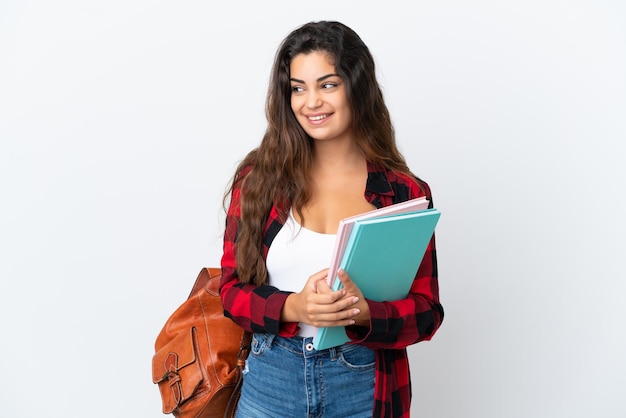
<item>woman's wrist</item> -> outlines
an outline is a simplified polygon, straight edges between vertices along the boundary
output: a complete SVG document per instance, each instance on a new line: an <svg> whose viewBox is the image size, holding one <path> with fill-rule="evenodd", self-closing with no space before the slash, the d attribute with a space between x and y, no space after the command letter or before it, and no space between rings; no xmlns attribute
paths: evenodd
<svg viewBox="0 0 626 418"><path fill-rule="evenodd" d="M299 322L299 316L296 308L298 305L297 298L298 300L298 293L291 293L286 299L281 312L281 322Z"/></svg>

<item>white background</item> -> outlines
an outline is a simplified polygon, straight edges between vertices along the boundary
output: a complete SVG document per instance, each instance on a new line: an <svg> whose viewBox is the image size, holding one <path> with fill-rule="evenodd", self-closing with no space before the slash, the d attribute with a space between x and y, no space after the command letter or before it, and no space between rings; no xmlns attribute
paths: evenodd
<svg viewBox="0 0 626 418"><path fill-rule="evenodd" d="M410 347L413 387L413 416L433 418L624 417L626 385L625 278L625 235L626 43L626 7L623 1L490 1L384 2L360 1L274 2L4 0L0 1L0 416L5 417L161 417L158 388L150 382L154 340L166 318L186 297L201 266L219 265L223 220L220 200L237 161L259 141L265 127L264 102L271 63L278 44L292 29L309 20L340 19L361 34L376 58L381 83L396 126L399 144L413 171L430 183L442 217L437 230L441 294L447 317L434 340Z"/></svg>

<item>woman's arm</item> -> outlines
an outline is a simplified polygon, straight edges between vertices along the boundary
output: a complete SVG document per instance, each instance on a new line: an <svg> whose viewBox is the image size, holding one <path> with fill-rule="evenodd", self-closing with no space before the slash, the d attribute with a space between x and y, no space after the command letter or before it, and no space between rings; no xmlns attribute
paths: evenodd
<svg viewBox="0 0 626 418"><path fill-rule="evenodd" d="M298 324L294 322L281 322L281 313L286 300L291 292L285 292L271 286L259 286L243 283L237 276L236 254L237 248L235 241L240 221L240 200L241 190L236 183L231 194L231 200L228 208L224 235L223 252L221 261L222 275L220 286L220 294L224 310L224 314L244 329L251 332L264 332L281 335L287 337L297 335Z"/></svg>
<svg viewBox="0 0 626 418"><path fill-rule="evenodd" d="M403 348L414 343L432 338L443 321L444 313L439 297L438 272L435 239L433 235L419 267L407 297L401 300L390 302L378 302L370 300L366 300L369 310L370 322L364 326L357 326L364 323L357 319L357 325L345 328L350 339L372 348ZM429 185L422 180L402 174L386 171L384 174L394 193L368 197L373 200L377 199L383 207L406 200L426 196L430 199L432 208L432 195Z"/></svg>
<svg viewBox="0 0 626 418"><path fill-rule="evenodd" d="M370 322L368 327L358 326L345 327L348 337L352 340L374 349L389 348L399 349L418 342L431 339L440 326L444 316L443 308L439 301L439 294L437 276L435 240L433 236L416 275L408 296L401 300L390 302L377 302L370 300L366 300L369 308Z"/></svg>

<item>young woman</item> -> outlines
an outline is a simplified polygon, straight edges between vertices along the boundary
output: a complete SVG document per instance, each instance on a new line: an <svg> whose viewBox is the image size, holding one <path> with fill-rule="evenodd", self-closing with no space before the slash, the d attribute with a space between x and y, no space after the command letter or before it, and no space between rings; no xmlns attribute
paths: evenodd
<svg viewBox="0 0 626 418"><path fill-rule="evenodd" d="M391 120L376 78L374 61L367 47L353 30L338 22L309 22L290 33L277 50L266 103L268 126L260 145L249 153L238 166L225 197L227 212L222 268L221 295L226 315L246 330L253 332L252 350L247 362L238 410L238 417L409 417L411 386L406 346L432 338L444 316L439 302L435 244L433 236L407 298L393 302L368 301L344 271L338 275L345 288L333 293L325 281L338 223L343 218L425 195L431 197L429 186L411 173L396 145ZM351 343L319 351L311 343L317 327L344 326Z"/></svg>

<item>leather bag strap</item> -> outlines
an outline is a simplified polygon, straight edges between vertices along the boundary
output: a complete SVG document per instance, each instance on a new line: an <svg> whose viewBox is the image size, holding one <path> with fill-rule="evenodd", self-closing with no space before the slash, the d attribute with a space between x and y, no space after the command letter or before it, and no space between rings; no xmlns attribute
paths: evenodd
<svg viewBox="0 0 626 418"><path fill-rule="evenodd" d="M188 297L189 299L200 290L206 287L207 284L211 278L221 275L221 268L209 267L204 267L200 272Z"/></svg>

